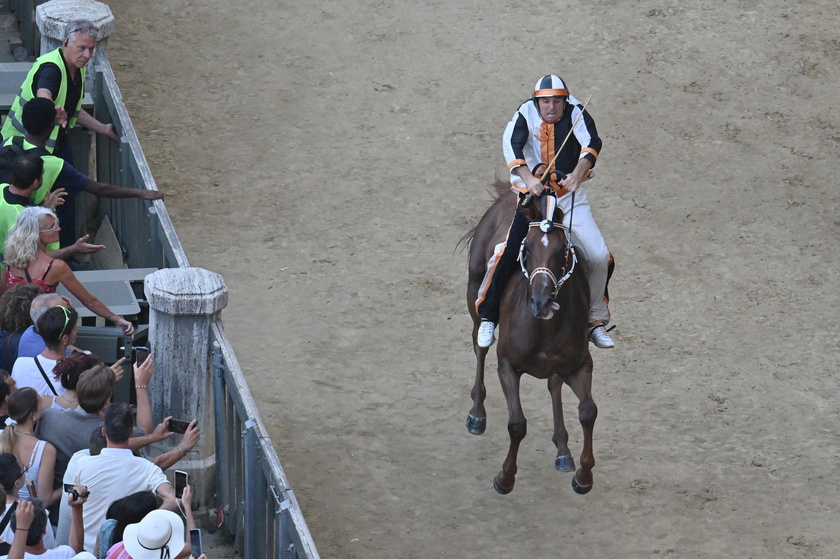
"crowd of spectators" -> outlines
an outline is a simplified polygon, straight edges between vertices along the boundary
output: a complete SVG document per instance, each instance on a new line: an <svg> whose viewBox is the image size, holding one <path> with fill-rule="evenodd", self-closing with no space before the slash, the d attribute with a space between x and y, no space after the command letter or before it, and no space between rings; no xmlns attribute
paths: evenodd
<svg viewBox="0 0 840 559"><path fill-rule="evenodd" d="M76 124L118 141L115 126L101 123L81 108L86 64L93 55L98 29L88 21L77 21L69 24L61 47L36 59L3 125L0 154L0 372L0 499L4 504L0 520L0 559L95 557L101 559L174 559L189 556L192 550L185 531L196 527L192 512L192 492L188 485L177 499L165 471L183 459L199 442L200 430L193 420L175 445L150 445L176 436L169 428L170 417L154 423L148 392L154 366L151 354L140 362L107 364L75 344L80 315L67 298L55 293L60 283L86 308L132 335L135 325L115 313L85 289L73 272L80 266L74 257L105 248L74 237L72 200L81 192L103 197L161 199L161 192L103 184L74 170L66 131ZM114 389L130 366L135 405L112 401ZM58 217L70 225L63 233ZM149 449L172 447L164 452Z"/></svg>

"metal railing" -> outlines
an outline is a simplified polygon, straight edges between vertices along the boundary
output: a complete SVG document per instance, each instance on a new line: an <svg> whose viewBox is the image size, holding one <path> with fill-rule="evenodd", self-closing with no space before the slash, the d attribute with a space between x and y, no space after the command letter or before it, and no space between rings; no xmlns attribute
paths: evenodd
<svg viewBox="0 0 840 559"><path fill-rule="evenodd" d="M299 506L263 424L229 344L220 321L215 321L211 327L217 450L217 494L220 502L228 504L222 509L225 521L238 523L236 534L244 542L244 557L314 558L318 555Z"/></svg>
<svg viewBox="0 0 840 559"><path fill-rule="evenodd" d="M245 559L315 559L319 557L300 508L262 421L220 319L211 322L211 354L214 385L217 504L224 520L223 528L236 537L235 550L242 548ZM99 181L132 188L157 189L106 55L97 55L89 75L92 79L93 115L104 123L113 122L121 134L121 142L96 142L96 176ZM134 199L100 199L98 204L99 218L108 218L119 242L123 257L130 268L156 268L189 267L188 261L163 202ZM28 6L26 2L18 2L19 7Z"/></svg>

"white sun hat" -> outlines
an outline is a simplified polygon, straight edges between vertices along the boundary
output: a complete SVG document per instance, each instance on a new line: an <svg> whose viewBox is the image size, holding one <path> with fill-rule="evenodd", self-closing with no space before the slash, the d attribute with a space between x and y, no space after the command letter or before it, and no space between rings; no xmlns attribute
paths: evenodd
<svg viewBox="0 0 840 559"><path fill-rule="evenodd" d="M150 512L138 523L126 526L123 537L123 541L126 552L134 559L174 559L185 548L185 531L183 522L179 516L173 512L159 509Z"/></svg>

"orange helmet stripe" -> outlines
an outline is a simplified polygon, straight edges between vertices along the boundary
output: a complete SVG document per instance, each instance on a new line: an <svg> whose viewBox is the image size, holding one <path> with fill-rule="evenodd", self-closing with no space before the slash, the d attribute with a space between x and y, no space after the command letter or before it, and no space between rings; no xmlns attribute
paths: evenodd
<svg viewBox="0 0 840 559"><path fill-rule="evenodd" d="M568 89L541 89L535 91L534 96L537 97L546 97L565 96L569 95Z"/></svg>

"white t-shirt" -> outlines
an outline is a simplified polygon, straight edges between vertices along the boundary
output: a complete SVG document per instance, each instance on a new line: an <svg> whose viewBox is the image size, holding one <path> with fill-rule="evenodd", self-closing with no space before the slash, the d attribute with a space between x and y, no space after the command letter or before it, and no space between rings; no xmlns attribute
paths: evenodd
<svg viewBox="0 0 840 559"><path fill-rule="evenodd" d="M72 517L72 508L69 504L67 498L67 494L63 493L60 501L58 525L56 529L55 538L59 545L68 545L69 539ZM83 449L73 454L68 463L63 480L64 484L73 484L77 471L78 459L83 456L90 456L90 449Z"/></svg>
<svg viewBox="0 0 840 559"><path fill-rule="evenodd" d="M44 553L39 555L31 554L27 552L24 552L24 559L73 559L77 554L75 550L68 546L60 546L54 549L49 549ZM8 559L8 555L3 555L0 559Z"/></svg>
<svg viewBox="0 0 840 559"><path fill-rule="evenodd" d="M47 520L47 528L43 538L43 544L48 550L55 548L57 546L51 524ZM0 540L10 544L13 542L14 536L14 532L11 527L11 523L10 521L0 536ZM0 517L2 519L5 515L7 510L11 503L7 503Z"/></svg>
<svg viewBox="0 0 840 559"><path fill-rule="evenodd" d="M55 390L55 395L48 385L35 362L35 358L29 357L20 357L15 361L12 372L12 376L16 383L18 389L25 387L32 387L41 395L47 395L51 396L64 394L66 390L59 380L55 380L53 370L57 361L46 358L42 355L38 355L37 359Z"/></svg>
<svg viewBox="0 0 840 559"><path fill-rule="evenodd" d="M74 482L86 486L91 493L83 508L85 531L85 550L94 553L95 542L101 525L105 521L107 510L114 501L140 491L156 491L158 487L168 481L162 470L152 462L144 458L134 456L130 449L104 448L99 456L80 456L77 461L77 473Z"/></svg>

